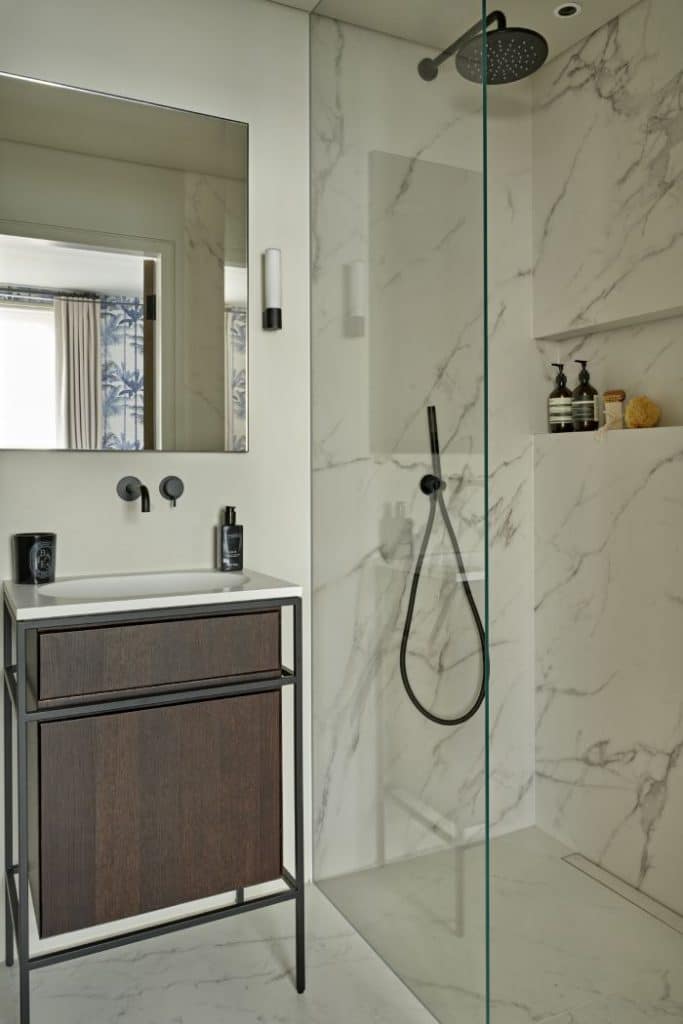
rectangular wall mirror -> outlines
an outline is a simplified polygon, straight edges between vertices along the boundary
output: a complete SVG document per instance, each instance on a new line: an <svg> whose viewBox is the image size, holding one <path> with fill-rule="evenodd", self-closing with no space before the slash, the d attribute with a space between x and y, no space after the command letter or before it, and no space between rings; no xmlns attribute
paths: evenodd
<svg viewBox="0 0 683 1024"><path fill-rule="evenodd" d="M246 451L248 447L248 125L219 118L0 75L0 449Z"/></svg>

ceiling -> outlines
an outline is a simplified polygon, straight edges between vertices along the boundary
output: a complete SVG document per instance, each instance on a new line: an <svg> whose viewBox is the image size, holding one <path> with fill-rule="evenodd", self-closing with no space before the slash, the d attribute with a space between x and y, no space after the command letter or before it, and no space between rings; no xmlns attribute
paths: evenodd
<svg viewBox="0 0 683 1024"><path fill-rule="evenodd" d="M112 295L141 296L143 280L143 257L131 254L74 247L52 241L14 236L0 235L0 283L53 290L80 290Z"/></svg>
<svg viewBox="0 0 683 1024"><path fill-rule="evenodd" d="M143 271L144 257L138 254L76 246L49 240L0 234L0 283L4 285L21 286L38 289L84 291L107 295L122 295L141 298L143 293ZM246 267L226 266L224 274L224 298L226 304L247 305L248 273Z"/></svg>
<svg viewBox="0 0 683 1024"><path fill-rule="evenodd" d="M276 0L287 5L415 42L431 49L442 50L478 20L481 9L480 0L372 0ZM551 58L594 31L612 18L635 4L636 0L581 0L584 12L575 18L555 18L554 11L561 0L501 0L499 5L489 0L488 11L501 7L510 25L532 28L544 35L549 44Z"/></svg>
<svg viewBox="0 0 683 1024"><path fill-rule="evenodd" d="M248 128L244 124L206 115L66 88L61 88L2 75L0 79L0 138L94 156L245 181L247 173Z"/></svg>

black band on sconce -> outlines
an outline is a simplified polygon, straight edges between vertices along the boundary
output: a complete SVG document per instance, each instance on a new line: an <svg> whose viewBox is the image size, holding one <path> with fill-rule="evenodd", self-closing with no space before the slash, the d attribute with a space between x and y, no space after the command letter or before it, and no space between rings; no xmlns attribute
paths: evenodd
<svg viewBox="0 0 683 1024"><path fill-rule="evenodd" d="M282 330L282 310L279 308L266 308L263 313L263 330Z"/></svg>

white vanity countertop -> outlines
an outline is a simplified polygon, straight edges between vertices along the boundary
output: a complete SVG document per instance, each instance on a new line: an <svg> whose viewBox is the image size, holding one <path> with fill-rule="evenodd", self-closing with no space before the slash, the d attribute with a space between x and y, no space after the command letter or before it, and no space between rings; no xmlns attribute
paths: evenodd
<svg viewBox="0 0 683 1024"><path fill-rule="evenodd" d="M56 618L69 616L103 614L127 611L163 609L297 597L302 597L302 586L246 569L241 574L208 570L198 570L74 577L58 580L55 584L29 585L4 581L4 593L17 620Z"/></svg>

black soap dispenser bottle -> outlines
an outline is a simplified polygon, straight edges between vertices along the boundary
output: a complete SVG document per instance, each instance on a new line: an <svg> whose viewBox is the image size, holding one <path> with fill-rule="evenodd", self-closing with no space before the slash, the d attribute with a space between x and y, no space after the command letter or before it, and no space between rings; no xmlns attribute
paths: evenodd
<svg viewBox="0 0 683 1024"><path fill-rule="evenodd" d="M236 524L236 509L232 506L226 506L224 516L224 523L218 529L218 568L223 572L243 571L243 526Z"/></svg>
<svg viewBox="0 0 683 1024"><path fill-rule="evenodd" d="M572 415L572 392L567 386L567 379L564 373L564 364L552 364L558 371L555 382L556 386L549 396L548 401L548 418L549 432L553 433L570 432L574 430Z"/></svg>
<svg viewBox="0 0 683 1024"><path fill-rule="evenodd" d="M579 378L579 384L573 392L572 399L572 417L574 431L596 431L599 425L598 392L590 383L590 377L587 367L587 360L575 360L581 367Z"/></svg>

